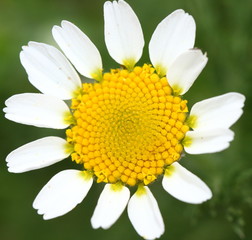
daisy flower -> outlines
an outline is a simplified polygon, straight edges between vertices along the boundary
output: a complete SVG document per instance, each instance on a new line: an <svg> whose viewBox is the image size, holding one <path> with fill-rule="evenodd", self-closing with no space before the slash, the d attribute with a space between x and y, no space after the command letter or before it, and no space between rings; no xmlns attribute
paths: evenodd
<svg viewBox="0 0 252 240"><path fill-rule="evenodd" d="M208 57L200 50L194 48L196 26L193 17L181 10L176 10L165 18L156 28L149 43L150 64L136 65L142 54L144 39L139 20L129 5L122 0L104 3L105 33L105 41L109 54L120 66L107 72L103 72L102 60L99 52L93 43L78 27L67 21L62 21L61 26L54 26L51 33L64 54L54 47L43 43L31 42L24 46L20 54L21 62L27 73L30 83L42 93L25 93L12 96L6 102L5 117L19 123L41 127L59 129L66 129L66 139L51 136L36 140L20 147L9 154L6 158L9 172L18 173L37 169L51 165L71 156L72 161L81 166L81 170L73 169L64 170L55 175L41 190L34 201L33 206L44 219L51 219L65 214L71 210L85 198L94 181L105 185L96 205L91 221L92 227L107 229L118 219L126 207L130 221L138 234L146 239L160 238L165 228L158 204L149 187L157 179L162 178L163 188L174 197L182 201L193 204L199 204L211 198L212 192L203 181L178 163L184 153L195 154L219 152L227 148L234 137L234 133L229 129L241 115L245 97L238 93L229 93L198 102L189 111L187 105L188 101L182 96L188 91L207 63ZM79 74L87 78L94 79L93 83L82 83ZM129 188L135 186L137 190L131 196Z"/></svg>

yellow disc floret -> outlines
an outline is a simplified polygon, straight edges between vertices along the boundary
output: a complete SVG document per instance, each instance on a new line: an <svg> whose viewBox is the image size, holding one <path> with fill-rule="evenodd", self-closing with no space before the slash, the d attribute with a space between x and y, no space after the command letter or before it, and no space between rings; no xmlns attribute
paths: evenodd
<svg viewBox="0 0 252 240"><path fill-rule="evenodd" d="M164 173L165 167L180 159L181 154L183 150L182 141L189 128L186 123L187 101L182 99L178 96L174 96L166 78L161 78L155 73L155 69L149 65L145 65L142 67L135 67L131 72L124 69L117 69L103 75L101 81L93 84L89 83L83 83L82 93L72 100L72 109L75 122L70 129L66 131L68 142L73 145L72 160L84 165L85 169L93 173L97 178L97 182L105 182L114 183L121 182L128 185L133 186L140 183L146 185L152 182L160 175Z"/></svg>

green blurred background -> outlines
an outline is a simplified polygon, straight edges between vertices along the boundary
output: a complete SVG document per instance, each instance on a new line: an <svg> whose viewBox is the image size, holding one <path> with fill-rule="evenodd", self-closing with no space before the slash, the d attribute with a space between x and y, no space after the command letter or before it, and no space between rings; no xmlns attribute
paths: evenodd
<svg viewBox="0 0 252 240"><path fill-rule="evenodd" d="M251 0L169 0L128 0L138 16L144 30L146 44L143 57L139 63L149 62L147 46L152 33L159 22L171 12L178 8L182 8L194 16L197 26L197 38L195 46L207 52L209 59L207 66L185 97L190 100L189 105L206 98L232 91L236 91L246 95L246 104L244 114L237 124L232 127L236 134L230 148L220 153L195 156L189 154L182 161L183 165L203 179L211 188L213 192L213 198L205 204L195 206L180 202L170 196L163 190L159 181L150 186L159 204L166 227L165 234L159 239L194 240L225 240L252 239L252 157L251 153L252 91L252 4ZM59 239L63 240L72 239L90 239L119 240L140 239L132 227L125 211L117 223L108 230L93 230L90 224L90 219L103 185L95 184L85 200L72 211L66 215L53 220L45 221L36 212L32 207L33 200L42 187L53 175L62 170L77 167L68 159L48 168L20 174L14 174L8 173L5 162L5 158L10 151L30 141L50 135L64 136L64 131L37 128L19 124L6 120L2 112L0 116L1 127L0 132L1 139L0 162L0 240ZM57 46L51 35L51 27L64 19L71 21L81 28L92 40L102 53L105 71L118 66L109 56L105 46L103 34L103 0L0 0L0 107L4 108L4 100L14 94L26 92L38 92L35 88L29 84L26 74L19 61L19 53L22 46L27 44L30 40L48 43Z"/></svg>

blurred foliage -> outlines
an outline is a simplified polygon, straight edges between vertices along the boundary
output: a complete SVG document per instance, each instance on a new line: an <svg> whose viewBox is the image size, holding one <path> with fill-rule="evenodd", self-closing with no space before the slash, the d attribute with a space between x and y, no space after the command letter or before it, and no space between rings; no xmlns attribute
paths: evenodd
<svg viewBox="0 0 252 240"><path fill-rule="evenodd" d="M223 240L252 239L252 188L251 140L252 120L252 86L251 82L252 72L252 33L251 29L252 21L252 0L237 1L233 0L128 0L139 17L144 31L146 44L143 57L139 63L149 62L147 46L152 33L159 22L171 12L178 8L182 8L194 16L197 26L197 33L196 46L207 52L209 59L207 66L190 90L186 95L190 106L196 102L206 98L232 91L240 92L246 95L246 103L244 115L232 129L236 132L236 136L229 149L219 153L209 155L187 156L181 160L186 167L204 180L211 188L213 192L213 199L203 204L195 206L183 203L169 196L161 187L160 180L150 186L151 190L157 199L166 225L166 232L160 239L192 240L207 239ZM125 211L117 223L108 230L93 230L90 224L90 218L102 188L102 184L94 184L86 199L72 211L63 217L48 221L44 221L32 208L32 202L36 195L45 183L55 174L64 169L77 167L69 159L47 168L21 174L14 174L8 173L5 162L5 158L10 151L30 141L49 135L64 136L64 132L21 125L7 120L0 114L1 129L0 194L0 235L2 240L57 239L65 240L70 239L140 239L132 227ZM102 11L104 0L0 0L0 107L4 108L4 100L14 94L25 92L38 92L28 82L26 74L19 61L19 53L22 46L27 44L30 40L49 43L56 46L51 35L51 27L64 19L74 22L78 26L89 36L99 49L103 58L105 71L118 65L109 57L104 43L103 30L103 15Z"/></svg>

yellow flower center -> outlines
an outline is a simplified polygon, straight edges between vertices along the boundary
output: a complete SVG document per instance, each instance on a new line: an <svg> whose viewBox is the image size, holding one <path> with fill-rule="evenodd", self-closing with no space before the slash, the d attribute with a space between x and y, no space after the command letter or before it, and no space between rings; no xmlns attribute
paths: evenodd
<svg viewBox="0 0 252 240"><path fill-rule="evenodd" d="M71 128L66 131L68 142L73 145L72 160L79 164L83 164L85 169L93 173L97 178L97 182L122 183L132 186L139 184L147 185L152 182L160 175L164 173L166 167L179 159L183 150L182 141L189 128L186 123L187 109L187 101L182 99L178 96L172 95L172 90L165 77L160 78L155 72L155 69L150 65L145 65L142 67L137 66L131 71L123 69L117 69L103 75L101 81L96 83L83 83L82 93L72 100L71 107L75 121Z"/></svg>

